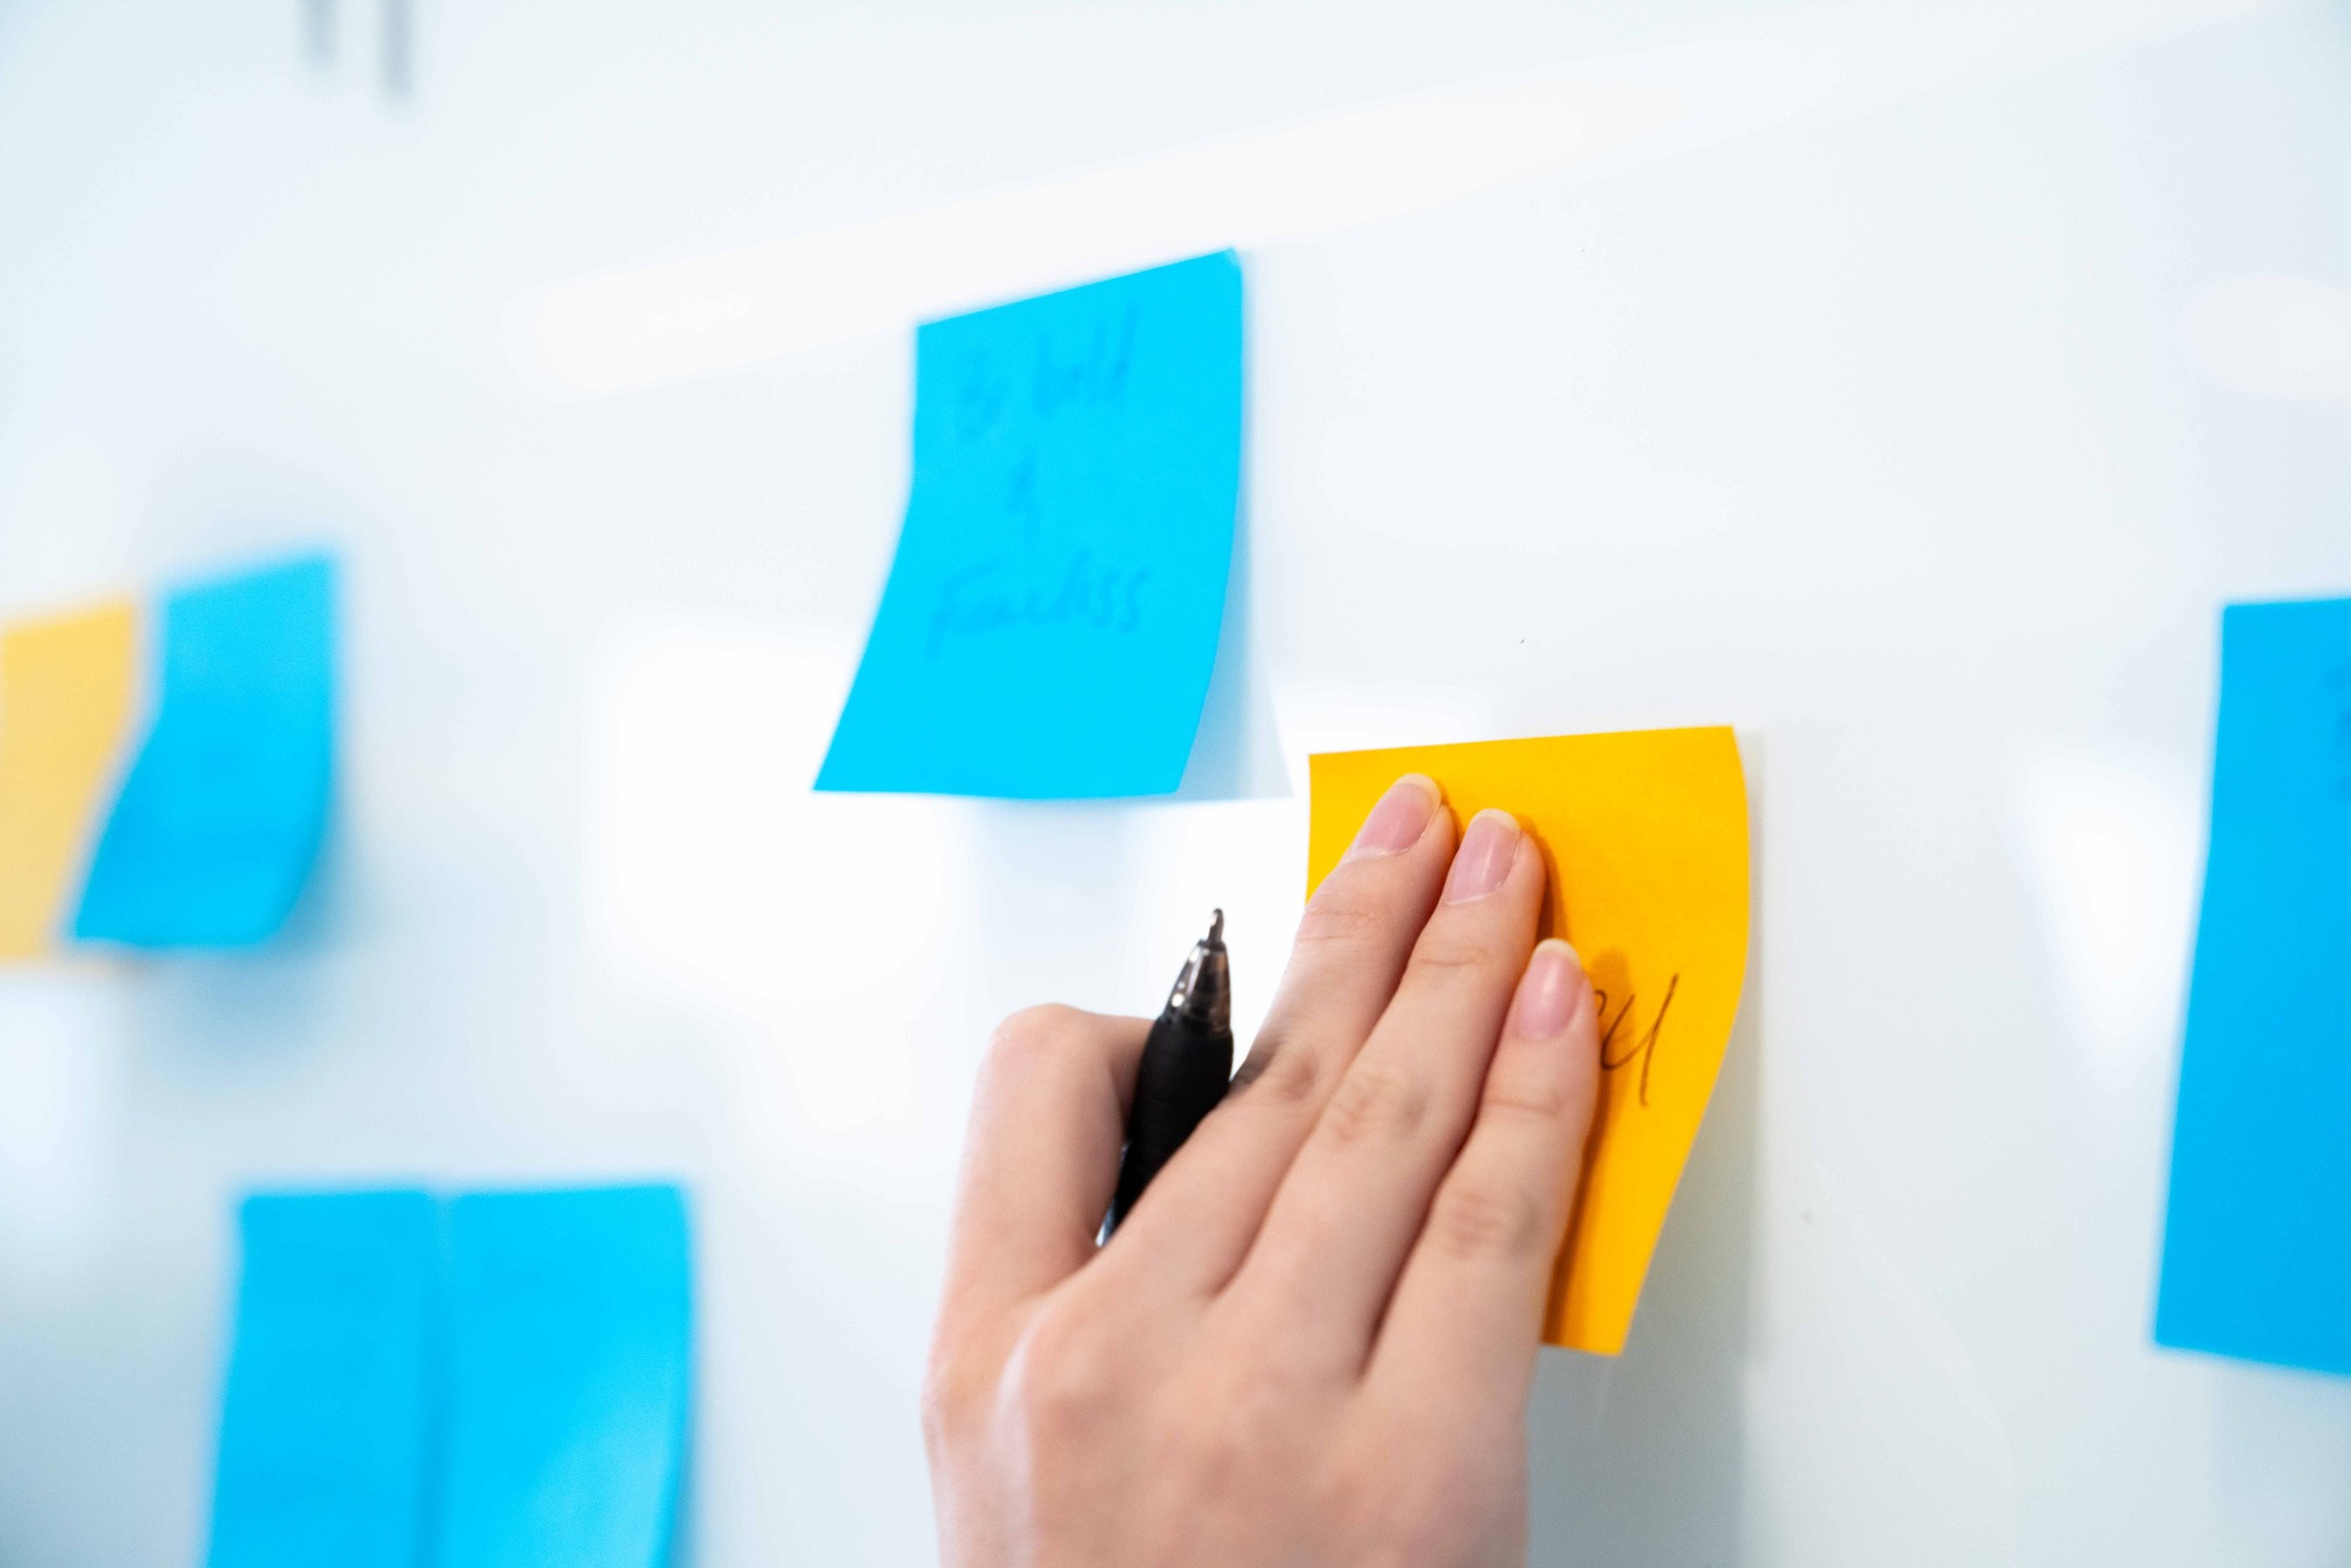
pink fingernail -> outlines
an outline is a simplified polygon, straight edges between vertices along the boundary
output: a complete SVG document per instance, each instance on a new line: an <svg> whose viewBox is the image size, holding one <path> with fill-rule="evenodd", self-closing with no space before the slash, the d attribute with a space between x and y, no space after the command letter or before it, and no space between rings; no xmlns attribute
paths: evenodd
<svg viewBox="0 0 2351 1568"><path fill-rule="evenodd" d="M1401 776L1380 799L1367 817L1350 849L1349 856L1394 854L1413 846L1424 833L1441 798L1434 781L1416 774Z"/></svg>
<svg viewBox="0 0 2351 1568"><path fill-rule="evenodd" d="M1510 813L1489 808L1479 813L1469 826L1457 851L1442 896L1446 903L1459 903L1488 896L1502 885L1515 858L1522 831Z"/></svg>
<svg viewBox="0 0 2351 1568"><path fill-rule="evenodd" d="M1518 989L1510 1023L1511 1031L1529 1039L1549 1039L1562 1033L1573 1019L1586 983L1578 955L1569 944L1554 937L1537 945Z"/></svg>

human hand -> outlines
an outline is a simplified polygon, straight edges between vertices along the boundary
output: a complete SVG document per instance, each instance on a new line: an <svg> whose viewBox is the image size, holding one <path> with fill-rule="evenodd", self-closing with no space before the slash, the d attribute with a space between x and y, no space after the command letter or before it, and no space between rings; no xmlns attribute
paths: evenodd
<svg viewBox="0 0 2351 1568"><path fill-rule="evenodd" d="M1177 1568L1521 1563L1525 1552L1525 1396L1596 1093L1598 1052L1592 988L1565 942L1533 943L1545 873L1539 850L1505 813L1482 812L1456 844L1435 784L1415 774L1393 785L1309 905L1272 1009L1227 1099L1166 1166L1105 1247L1094 1241L1115 1180L1129 1096L1148 1023L1047 1007L1017 1013L998 1031L977 1096L925 1397L925 1424L945 1560L955 1568Z"/></svg>

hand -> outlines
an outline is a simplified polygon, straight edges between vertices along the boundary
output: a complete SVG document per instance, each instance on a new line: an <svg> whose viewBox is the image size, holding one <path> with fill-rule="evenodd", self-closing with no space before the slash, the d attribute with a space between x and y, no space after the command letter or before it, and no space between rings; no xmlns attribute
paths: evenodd
<svg viewBox="0 0 2351 1568"><path fill-rule="evenodd" d="M1309 905L1274 1005L1228 1097L1162 1172L1104 1248L1094 1240L1113 1189L1144 1022L1045 1007L1017 1013L997 1033L977 1097L926 1393L925 1423L945 1559L955 1568L1244 1568L1258 1564L1490 1564L1523 1561L1526 1510L1525 1397L1597 1087L1593 994L1571 948L1533 939L1545 875L1540 852L1506 813L1480 813L1456 846L1436 785L1415 774L1393 785Z"/></svg>

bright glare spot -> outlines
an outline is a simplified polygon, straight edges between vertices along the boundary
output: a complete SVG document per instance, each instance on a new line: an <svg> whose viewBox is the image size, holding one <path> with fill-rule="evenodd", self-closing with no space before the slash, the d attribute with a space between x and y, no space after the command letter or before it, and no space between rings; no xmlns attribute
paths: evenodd
<svg viewBox="0 0 2351 1568"><path fill-rule="evenodd" d="M1137 807L1134 815L1136 879L1129 904L1139 914L1121 993L1142 998L1160 997L1176 977L1174 962L1201 938L1211 909L1223 908L1235 985L1233 1022L1238 1048L1244 1053L1258 1028L1285 964L1303 902L1306 863L1306 807L1302 799L1278 798Z"/></svg>
<svg viewBox="0 0 2351 1568"><path fill-rule="evenodd" d="M767 1028L791 1069L803 1113L820 1127L845 1128L901 1108L910 1086L905 1025L926 997L960 867L956 802L899 796L816 794L810 787L855 668L856 647L766 631L675 625L632 628L610 639L596 681L590 765L590 896L600 936L624 970L722 1015L750 1019Z"/></svg>
<svg viewBox="0 0 2351 1568"><path fill-rule="evenodd" d="M19 968L0 988L0 1266L20 1280L62 1272L73 1264L101 1228L98 1220L115 1162L111 1129L119 1117L119 982L112 975L83 971L54 960L38 971Z"/></svg>
<svg viewBox="0 0 2351 1568"><path fill-rule="evenodd" d="M1719 41L1654 50L1426 93L953 201L935 207L656 266L552 283L517 302L508 319L509 349L524 375L558 396L597 396L719 371L947 314L1225 248L1294 241L1418 211L1548 171L1604 167L1721 138L1784 118L1825 91L1832 67L1813 53L1755 41Z"/></svg>
<svg viewBox="0 0 2351 1568"><path fill-rule="evenodd" d="M2024 841L2075 1026L2101 1058L2112 1060L2168 1040L2177 1019L2189 950L2198 850L2195 794L2178 769L2158 761L2052 753L2031 758L2018 769L2018 794Z"/></svg>
<svg viewBox="0 0 2351 1568"><path fill-rule="evenodd" d="M2231 280L2206 290L2190 306L2186 323L2189 342L2199 360L2225 386L2253 395L2351 407L2351 290L2290 276L2262 275Z"/></svg>

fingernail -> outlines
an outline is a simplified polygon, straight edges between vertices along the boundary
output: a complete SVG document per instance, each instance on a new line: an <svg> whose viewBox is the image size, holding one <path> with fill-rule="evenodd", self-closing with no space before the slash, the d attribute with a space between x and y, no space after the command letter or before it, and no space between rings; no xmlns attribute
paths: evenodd
<svg viewBox="0 0 2351 1568"><path fill-rule="evenodd" d="M1553 938L1536 945L1516 995L1510 1028L1520 1036L1531 1039L1549 1039L1565 1031L1581 1000L1585 982L1579 956L1566 941Z"/></svg>
<svg viewBox="0 0 2351 1568"><path fill-rule="evenodd" d="M1401 776L1382 797L1366 818L1349 851L1350 857L1365 854L1382 855L1396 853L1411 847L1422 836L1441 799L1434 781L1416 774Z"/></svg>
<svg viewBox="0 0 2351 1568"><path fill-rule="evenodd" d="M1513 862L1522 832L1511 814L1489 808L1476 815L1457 850L1442 896L1446 903L1460 903L1487 896L1501 886Z"/></svg>

